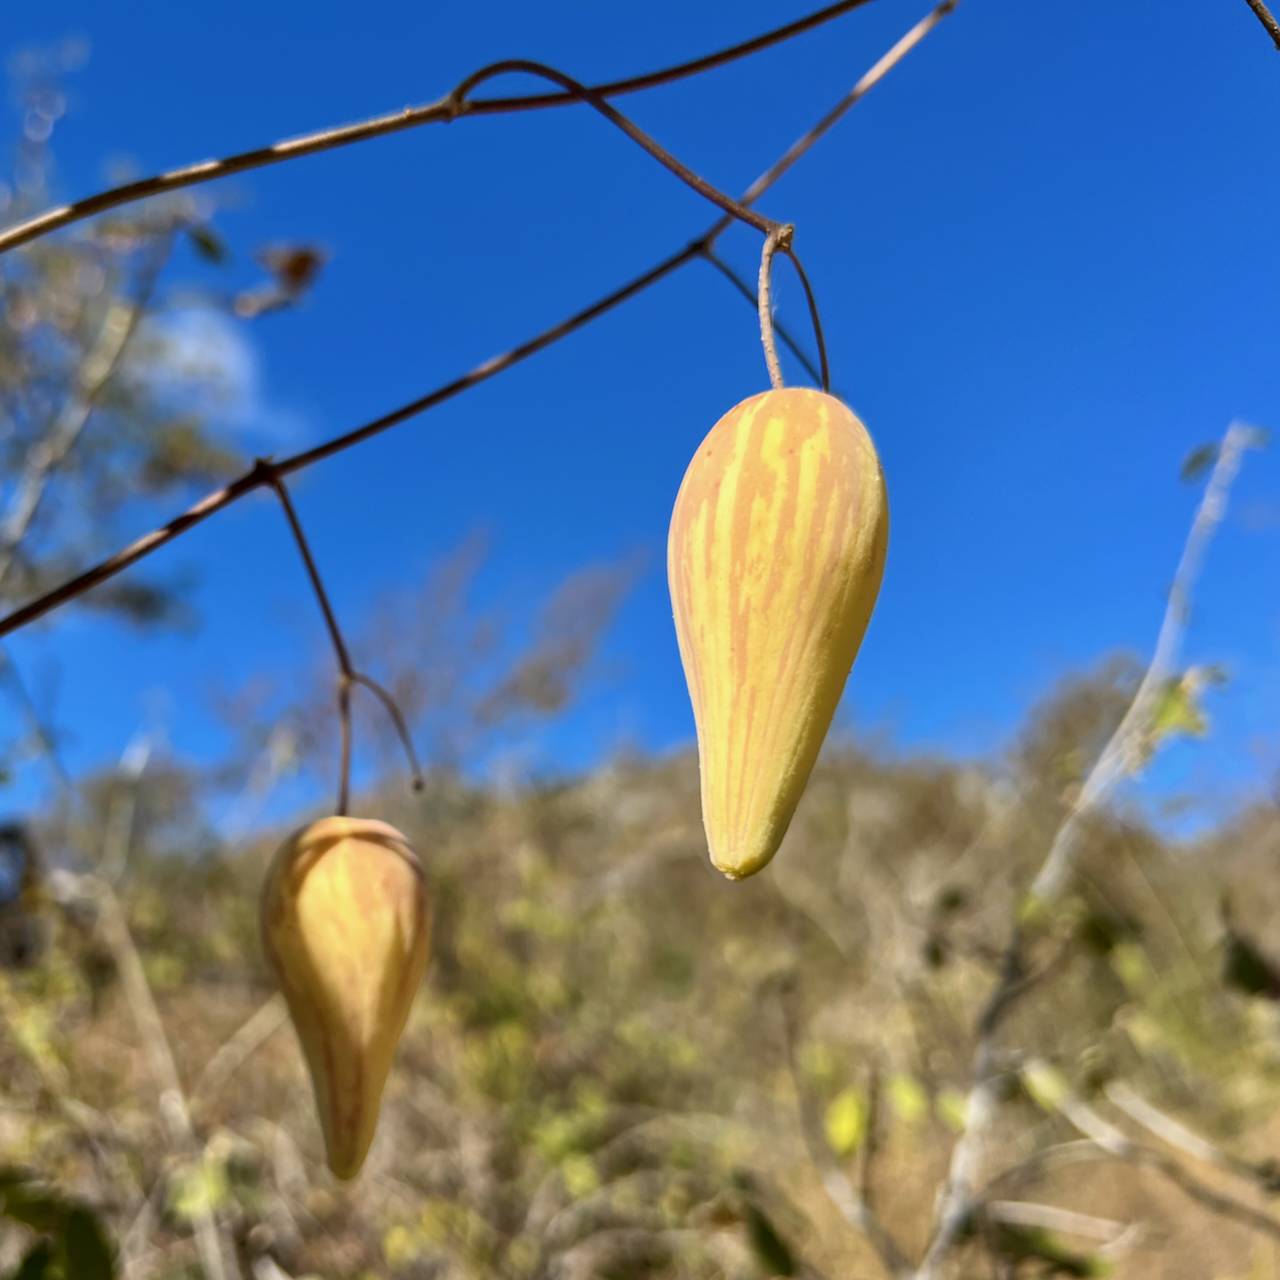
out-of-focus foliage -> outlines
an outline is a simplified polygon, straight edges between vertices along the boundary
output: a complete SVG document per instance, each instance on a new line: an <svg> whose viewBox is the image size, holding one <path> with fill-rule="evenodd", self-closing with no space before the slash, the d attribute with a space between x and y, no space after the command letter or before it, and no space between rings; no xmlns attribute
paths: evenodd
<svg viewBox="0 0 1280 1280"><path fill-rule="evenodd" d="M8 1274L8 1280L112 1280L116 1273L114 1251L97 1217L88 1208L49 1189L19 1170L0 1168L0 1217L29 1230L35 1238L13 1271Z"/></svg>
<svg viewBox="0 0 1280 1280"><path fill-rule="evenodd" d="M968 1084L971 1015L992 977L993 945L1071 792L1061 762L1090 756L1117 710L1115 664L1049 698L1006 768L987 770L928 760L885 762L850 748L828 751L774 870L732 887L707 867L692 758L622 762L581 780L491 790L440 772L417 800L397 785L358 802L405 830L424 856L436 894L435 956L401 1051L367 1173L348 1191L328 1180L298 1049L286 1024L230 1063L217 1052L271 995L257 945L256 892L274 837L193 860L178 826L147 823L129 861L122 896L185 1083L205 1154L194 1162L167 1144L144 1046L92 922L60 920L55 948L41 969L8 976L5 1015L20 1034L0 1049L3 1149L103 1209L134 1275L180 1275L196 1214L214 1213L247 1266L266 1255L292 1277L723 1277L872 1274L876 1262L826 1197L801 1129L796 1089L814 1106L829 1154L854 1177L874 1123L879 1210L910 1248L920 1247ZM1078 894L1043 941L1044 996L1021 1005L1008 1034L1052 1065L1055 1079L1101 1108L1117 1079L1247 1160L1264 1161L1279 1132L1280 1032L1270 987L1238 980L1241 937L1263 955L1280 905L1258 872L1280 854L1280 820L1258 809L1192 851L1171 848L1135 819L1097 827ZM1040 1099L1010 1097L993 1140L1000 1198L1043 1201L1147 1228L1114 1258L1058 1231L997 1221L976 1223L965 1247L1020 1275L1245 1276L1259 1245L1245 1228L1188 1210L1176 1192L1124 1165L1100 1161L1059 1172L1036 1153L1078 1136ZM174 792L171 770L137 778L139 812L163 812ZM1222 893L1237 903L1224 928Z"/></svg>

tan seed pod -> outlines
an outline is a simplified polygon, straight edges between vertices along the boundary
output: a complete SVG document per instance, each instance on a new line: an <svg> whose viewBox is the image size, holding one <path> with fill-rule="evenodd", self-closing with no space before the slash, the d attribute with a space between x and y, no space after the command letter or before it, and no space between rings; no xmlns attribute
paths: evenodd
<svg viewBox="0 0 1280 1280"><path fill-rule="evenodd" d="M841 401L816 389L782 388L751 396L724 415L701 443L684 476L673 510L668 543L668 575L678 642L695 715L704 824L713 865L734 880L762 869L778 850L812 770L872 613L883 573L888 533L887 501L880 461L866 428Z"/></svg>
<svg viewBox="0 0 1280 1280"><path fill-rule="evenodd" d="M317 821L292 835L275 855L263 887L261 914L263 945L283 992L309 1068L331 1171L340 1178L351 1179L359 1172L374 1137L385 1081L428 960L430 926L428 898L422 866L402 834L381 821L335 816Z"/></svg>

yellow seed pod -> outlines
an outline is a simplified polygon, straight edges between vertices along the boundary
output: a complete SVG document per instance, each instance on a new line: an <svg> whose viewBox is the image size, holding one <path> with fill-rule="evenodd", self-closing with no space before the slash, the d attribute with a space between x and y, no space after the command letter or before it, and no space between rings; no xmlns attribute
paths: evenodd
<svg viewBox="0 0 1280 1280"><path fill-rule="evenodd" d="M750 397L724 415L701 443L684 476L673 510L668 543L668 573L677 637L697 727L703 817L712 862L730 879L744 878L762 869L778 850L815 763L872 613L883 573L888 533L887 501L880 461L864 425L841 401L817 390L784 387Z"/></svg>
<svg viewBox="0 0 1280 1280"><path fill-rule="evenodd" d="M428 961L430 927L428 898L422 866L400 832L380 821L335 816L320 820L291 835L275 856L264 884L260 914L264 947L283 992L309 1068L331 1171L347 1180L358 1174L374 1137L383 1090L395 1052Z"/></svg>

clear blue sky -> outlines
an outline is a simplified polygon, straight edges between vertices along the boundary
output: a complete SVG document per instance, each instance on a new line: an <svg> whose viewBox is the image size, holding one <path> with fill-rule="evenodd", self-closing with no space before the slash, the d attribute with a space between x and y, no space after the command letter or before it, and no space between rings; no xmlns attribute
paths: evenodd
<svg viewBox="0 0 1280 1280"><path fill-rule="evenodd" d="M1236 417L1280 428L1280 59L1242 0L1087 0L1053 6L967 1L763 202L766 213L792 221L823 309L836 382L876 436L887 472L894 520L885 587L845 703L854 724L905 749L994 752L1055 675L1119 648L1148 649L1198 491L1177 480L1181 458ZM488 529L492 551L477 596L518 614L584 562L645 553L645 571L608 641L611 678L547 745L553 759L577 765L630 740L661 749L693 735L666 597L663 550L670 507L687 458L719 414L766 383L752 313L709 268L696 263L587 330L482 388L310 472L295 490L341 612L354 617L385 588L414 579L474 529ZM249 328L256 374L238 429L287 449L340 432L421 393L556 320L683 243L709 220L707 207L585 107L432 127L234 179L216 190L237 282L254 278L249 250L269 239L319 240L334 256L307 305ZM704 52L808 11L805 3L600 5L560 0L494 6L307 3L186 5L61 0L9 13L3 39L11 49L83 32L93 49L57 138L62 196L102 186L105 161L126 157L148 172L435 97L475 65L503 56L538 57L588 81L624 75ZM204 699L210 672L227 684L314 657L322 640L277 511L264 500L243 504L152 560L152 570L195 573L205 628L193 636L144 636L66 613L14 642L25 667L60 671L59 719L76 733L69 755L78 768L117 755L164 690L175 748L208 757L221 741ZM1212 701L1215 737L1169 757L1160 778L1206 799L1262 790L1280 771L1280 448L1250 457L1197 597L1187 657L1229 664L1234 682ZM742 189L928 7L922 0L879 0L817 33L695 80L626 99L625 110L693 166L729 190ZM736 229L724 251L752 272L759 237ZM799 328L796 292L783 275L779 302Z"/></svg>

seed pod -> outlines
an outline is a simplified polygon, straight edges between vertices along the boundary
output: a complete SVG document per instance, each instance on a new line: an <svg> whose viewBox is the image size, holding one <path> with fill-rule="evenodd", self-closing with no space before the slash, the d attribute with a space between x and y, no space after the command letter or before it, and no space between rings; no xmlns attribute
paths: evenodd
<svg viewBox="0 0 1280 1280"><path fill-rule="evenodd" d="M263 888L261 918L264 947L283 992L309 1068L331 1171L347 1180L358 1174L374 1137L382 1093L397 1045L427 964L430 928L427 892L422 867L401 833L379 821L336 816L320 820L293 834L275 855Z"/></svg>
<svg viewBox="0 0 1280 1280"><path fill-rule="evenodd" d="M785 387L752 396L732 409L710 430L688 467L675 502L668 540L668 575L679 647L696 720L704 822L712 863L730 879L746 878L768 864L784 837L833 716L877 598L887 547L888 515L882 471L873 443L861 421L838 399L815 390Z"/></svg>

